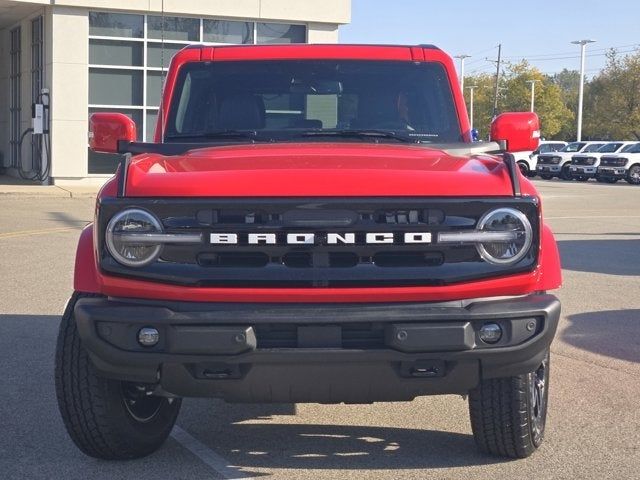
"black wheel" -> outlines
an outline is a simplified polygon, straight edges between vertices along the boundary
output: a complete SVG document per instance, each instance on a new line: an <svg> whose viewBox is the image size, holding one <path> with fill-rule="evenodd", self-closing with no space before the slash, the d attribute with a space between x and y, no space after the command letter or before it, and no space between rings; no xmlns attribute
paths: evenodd
<svg viewBox="0 0 640 480"><path fill-rule="evenodd" d="M586 182L588 181L588 177L584 176L578 176L576 179L581 182Z"/></svg>
<svg viewBox="0 0 640 480"><path fill-rule="evenodd" d="M475 441L481 452L512 458L524 458L530 456L542 443L545 429L548 401L549 375L550 359L548 351L544 360L534 372L513 377L484 380L479 386L470 392L469 399L470 418Z"/></svg>
<svg viewBox="0 0 640 480"><path fill-rule="evenodd" d="M573 179L571 175L570 169L570 165L564 165L561 170L560 177L561 179L569 181Z"/></svg>
<svg viewBox="0 0 640 480"><path fill-rule="evenodd" d="M181 399L171 399L151 395L151 386L106 379L98 374L79 338L73 313L76 296L73 296L62 319L58 337L55 362L55 380L58 405L65 426L72 440L82 452L93 457L110 460L121 460L138 458L151 454L163 444L173 427L181 406Z"/></svg>
<svg viewBox="0 0 640 480"><path fill-rule="evenodd" d="M629 184L636 185L640 184L640 165L634 165L629 168L629 170L627 174L626 180Z"/></svg>
<svg viewBox="0 0 640 480"><path fill-rule="evenodd" d="M527 177L530 176L530 171L528 166L526 162L522 161L518 161L517 164L523 176Z"/></svg>
<svg viewBox="0 0 640 480"><path fill-rule="evenodd" d="M545 174L541 174L540 177L545 180L550 180L554 177L551 175Z"/></svg>

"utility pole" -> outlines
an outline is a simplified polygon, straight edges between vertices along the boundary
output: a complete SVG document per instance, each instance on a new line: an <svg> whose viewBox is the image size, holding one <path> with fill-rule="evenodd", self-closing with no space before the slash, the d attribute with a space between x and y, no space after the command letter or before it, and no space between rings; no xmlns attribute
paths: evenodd
<svg viewBox="0 0 640 480"><path fill-rule="evenodd" d="M494 92L494 98L493 117L496 118L498 111L498 92L500 72L501 62L501 43L498 46L498 56L496 64L497 64L495 83Z"/></svg>
<svg viewBox="0 0 640 480"><path fill-rule="evenodd" d="M530 111L534 113L535 99L535 83L539 81L540 80L529 80L527 81L531 86L531 102Z"/></svg>
<svg viewBox="0 0 640 480"><path fill-rule="evenodd" d="M466 58L470 58L472 56L467 54L466 54L462 54L460 55L456 55L454 58L460 59L460 81L459 79L461 91L464 92L464 62Z"/></svg>
<svg viewBox="0 0 640 480"><path fill-rule="evenodd" d="M470 125L470 129L474 129L474 90L479 87L476 85L467 87L470 91L470 108L469 115Z"/></svg>
<svg viewBox="0 0 640 480"><path fill-rule="evenodd" d="M584 39L583 40L571 41L572 44L580 45L581 49L580 79L579 88L578 110L577 127L577 132L576 141L581 141L582 131L583 98L584 88L585 60L585 49L587 44L596 42L594 40Z"/></svg>

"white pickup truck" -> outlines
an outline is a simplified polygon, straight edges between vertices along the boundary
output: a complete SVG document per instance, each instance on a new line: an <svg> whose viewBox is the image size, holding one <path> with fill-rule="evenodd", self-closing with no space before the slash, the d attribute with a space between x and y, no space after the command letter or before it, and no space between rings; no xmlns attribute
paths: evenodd
<svg viewBox="0 0 640 480"><path fill-rule="evenodd" d="M597 172L597 180L605 182L614 183L621 179L625 179L629 183L635 185L640 184L640 143L637 143L633 146L625 149L625 151L614 155L602 155L600 163Z"/></svg>
<svg viewBox="0 0 640 480"><path fill-rule="evenodd" d="M558 177L564 180L571 180L570 166L572 157L578 153L588 153L597 151L600 147L604 146L606 142L572 142L557 152L537 156L538 160L536 170L540 177L547 180L554 177Z"/></svg>
<svg viewBox="0 0 640 480"><path fill-rule="evenodd" d="M538 148L534 151L529 151L513 152L518 166L523 174L528 177L536 177L536 168L538 157L541 154L550 153L558 151L567 145L567 142L561 141L541 141Z"/></svg>
<svg viewBox="0 0 640 480"><path fill-rule="evenodd" d="M570 172L573 179L580 181L587 181L591 178L596 178L597 172L602 156L609 154L622 153L634 146L638 142L624 142L620 141L607 143L595 152L587 153L581 153L573 156L571 161Z"/></svg>

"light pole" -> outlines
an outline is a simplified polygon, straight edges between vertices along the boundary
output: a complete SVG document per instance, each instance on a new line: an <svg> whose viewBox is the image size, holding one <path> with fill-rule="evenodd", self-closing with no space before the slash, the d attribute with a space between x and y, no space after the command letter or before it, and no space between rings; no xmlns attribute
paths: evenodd
<svg viewBox="0 0 640 480"><path fill-rule="evenodd" d="M470 109L469 113L470 127L471 131L474 127L474 89L479 88L477 87L479 86L476 85L467 87L470 91Z"/></svg>
<svg viewBox="0 0 640 480"><path fill-rule="evenodd" d="M540 80L529 80L527 81L531 86L531 102L530 111L534 113L535 99L535 83L539 81Z"/></svg>
<svg viewBox="0 0 640 480"><path fill-rule="evenodd" d="M581 40L573 41L572 40L572 44L580 45L581 49L580 79L579 88L578 108L577 129L577 133L576 140L581 142L582 130L582 124L583 102L584 84L585 62L585 48L587 44L596 42L594 40L586 39Z"/></svg>
<svg viewBox="0 0 640 480"><path fill-rule="evenodd" d="M454 58L460 59L460 87L463 92L464 92L464 63L465 59L471 57L471 55L463 54L454 57Z"/></svg>

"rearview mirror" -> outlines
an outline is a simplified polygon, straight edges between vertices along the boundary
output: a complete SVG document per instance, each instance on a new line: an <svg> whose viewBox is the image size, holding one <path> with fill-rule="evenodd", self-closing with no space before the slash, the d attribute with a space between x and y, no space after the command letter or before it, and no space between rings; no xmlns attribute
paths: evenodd
<svg viewBox="0 0 640 480"><path fill-rule="evenodd" d="M119 113L95 113L90 116L89 123L89 146L92 151L100 153L119 153L118 145L120 141L129 142L134 142L137 138L137 131L135 122L126 115Z"/></svg>
<svg viewBox="0 0 640 480"><path fill-rule="evenodd" d="M500 143L504 150L511 152L524 151L532 151L538 148L540 141L540 129L539 118L535 113L529 112L509 112L498 115L493 121L491 125L491 140Z"/></svg>
<svg viewBox="0 0 640 480"><path fill-rule="evenodd" d="M340 81L318 79L304 80L306 79L292 78L290 86L290 93L314 95L340 95L343 91L343 87Z"/></svg>

